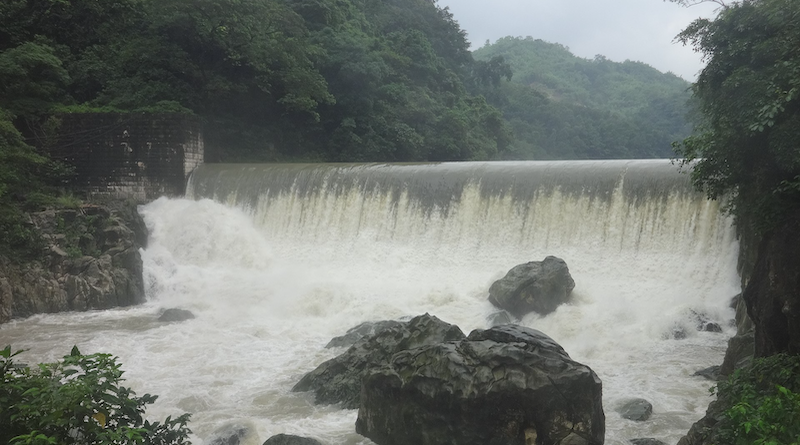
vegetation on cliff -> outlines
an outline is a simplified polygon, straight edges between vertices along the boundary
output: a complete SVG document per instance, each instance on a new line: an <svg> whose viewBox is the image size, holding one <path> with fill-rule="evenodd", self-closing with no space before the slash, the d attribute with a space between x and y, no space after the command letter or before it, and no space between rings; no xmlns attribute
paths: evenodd
<svg viewBox="0 0 800 445"><path fill-rule="evenodd" d="M698 101L702 119L694 134L676 146L677 151L692 168L692 177L696 185L704 190L713 198L730 197L730 209L737 218L738 224L761 233L774 226L787 212L800 207L800 79L800 4L792 0L747 0L722 8L715 20L698 19L679 35L679 39L692 45L705 56L707 63L693 87L694 96Z"/></svg>
<svg viewBox="0 0 800 445"><path fill-rule="evenodd" d="M168 417L162 422L150 422L144 419L145 407L155 401L157 397L149 394L139 397L129 388L120 385L123 372L115 358L107 354L82 355L76 346L60 362L41 364L33 368L13 362L18 352L13 353L8 345L0 353L0 370L2 377L0 384L0 444L19 445L46 445L75 443L98 444L127 444L180 445L187 444L190 431L186 425L190 416L186 414L174 418Z"/></svg>
<svg viewBox="0 0 800 445"><path fill-rule="evenodd" d="M738 370L727 380L719 383L717 391L724 406L728 407L721 417L715 433L710 440L715 443L734 445L792 445L800 443L800 356L781 354L755 360L751 366Z"/></svg>
<svg viewBox="0 0 800 445"><path fill-rule="evenodd" d="M734 3L714 1L721 6L716 19L697 19L677 37L682 41L691 44L706 57L707 64L692 89L701 113L700 120L692 136L675 145L677 153L684 157L683 166L689 166L694 184L714 199L725 199L741 233L760 240L755 267L744 292L748 313L755 323L756 356L762 356L718 386L718 400L679 444L797 444L800 436L800 371L796 343L799 312L797 288L800 266L791 247L800 224L800 35L800 4L794 0L745 0ZM685 0L671 0L686 5Z"/></svg>

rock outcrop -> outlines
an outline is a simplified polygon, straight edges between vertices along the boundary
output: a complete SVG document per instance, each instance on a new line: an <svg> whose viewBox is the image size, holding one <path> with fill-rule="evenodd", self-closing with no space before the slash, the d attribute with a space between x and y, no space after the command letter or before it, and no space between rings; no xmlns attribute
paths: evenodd
<svg viewBox="0 0 800 445"><path fill-rule="evenodd" d="M604 419L601 382L595 373L588 367L573 361L557 343L539 331L514 325L506 325L484 330L473 331L466 339L422 346L397 353L386 366L370 371L363 381L356 431L381 445L497 444L508 445L541 444L598 445L604 443Z"/></svg>
<svg viewBox="0 0 800 445"><path fill-rule="evenodd" d="M736 301L736 314L737 334L729 340L729 345L720 372L722 376L731 374L733 370L747 365L751 357L763 357L785 352L792 354L800 354L800 291L800 258L796 253L800 247L800 212L795 212L762 238L758 246L757 254L753 254L753 236L742 237L748 243L741 246L745 254L740 253L740 267L745 285L741 301ZM724 393L718 393L718 399L710 404L705 416L693 425L688 433L679 441L677 445L703 445L715 443L719 423L725 416L724 412L733 405ZM742 263L751 267L741 268Z"/></svg>
<svg viewBox="0 0 800 445"><path fill-rule="evenodd" d="M315 395L315 402L319 404L331 404L340 403L343 408L350 409L358 408L360 398L362 378L370 371L386 364L395 353L416 347L449 341L463 339L464 335L458 327L444 322L433 316L425 314L386 329L373 336L361 339L341 355L325 362L302 378L292 389L292 391L313 391Z"/></svg>
<svg viewBox="0 0 800 445"><path fill-rule="evenodd" d="M755 357L762 357L784 352L792 354L800 354L800 281L800 258L797 254L800 249L800 211L764 238L759 246L758 257L750 279L743 294L749 314L755 327Z"/></svg>
<svg viewBox="0 0 800 445"><path fill-rule="evenodd" d="M76 209L49 210L31 214L31 223L41 234L46 246L39 261L22 263L0 256L0 322L41 313L100 309L137 304L144 301L142 263L139 248L144 246L147 236L146 229L133 203L116 205L114 209L106 206L86 205Z"/></svg>
<svg viewBox="0 0 800 445"><path fill-rule="evenodd" d="M548 256L542 261L535 261L515 266L501 279L494 282L489 289L489 301L498 308L506 310L515 317L521 318L529 312L534 312L544 315L554 311L559 305L567 302L575 284L564 260L553 256Z"/></svg>

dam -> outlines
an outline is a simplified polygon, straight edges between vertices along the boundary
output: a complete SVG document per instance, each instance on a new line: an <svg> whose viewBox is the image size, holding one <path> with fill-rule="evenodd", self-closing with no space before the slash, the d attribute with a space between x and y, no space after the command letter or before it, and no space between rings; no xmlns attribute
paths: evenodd
<svg viewBox="0 0 800 445"><path fill-rule="evenodd" d="M262 441L278 432L308 436L330 444L371 444L353 431L356 411L313 405L311 395L289 391L301 376L342 351L323 348L329 340L361 322L404 318L427 312L464 330L488 327L495 309L487 300L489 286L515 265L553 255L565 260L576 283L571 302L544 317L532 313L517 322L544 332L561 344L573 359L592 367L603 381L607 444L624 445L632 438L651 437L673 444L706 412L711 382L692 375L696 370L721 363L728 336L733 335L731 300L741 287L736 268L739 247L731 219L720 211L720 204L693 190L688 177L667 160L557 161L409 164L205 164L193 170L183 198L161 198L140 207L151 235L143 256L148 303L128 310L42 315L2 325L0 340L26 350L25 362L55 360L77 344L83 353L107 352L120 357L128 384L140 394L147 392L161 396L147 413L156 419L183 412L194 413L190 424L198 444L220 425L237 420L253 424ZM627 399L641 397L653 403L653 418L643 423L623 419L614 409ZM164 324L155 321L160 310L173 306L191 310L197 318L182 323ZM724 333L698 331L698 318L719 323Z"/></svg>

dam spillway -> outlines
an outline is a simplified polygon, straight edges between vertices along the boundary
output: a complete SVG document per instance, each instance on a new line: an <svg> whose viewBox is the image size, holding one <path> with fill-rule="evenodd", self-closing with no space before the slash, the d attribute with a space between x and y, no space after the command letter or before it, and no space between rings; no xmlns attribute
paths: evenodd
<svg viewBox="0 0 800 445"><path fill-rule="evenodd" d="M276 433L307 435L332 444L371 444L352 430L356 412L311 404L309 395L288 392L303 374L339 352L322 348L333 337L362 322L406 317L428 312L467 331L487 327L494 308L486 301L489 285L515 265L553 255L564 258L576 283L572 302L544 318L531 313L519 322L549 334L576 360L592 367L603 381L608 444L623 444L634 437L655 437L672 444L706 411L709 383L691 373L721 362L727 337L732 334L730 299L740 288L736 268L738 245L730 219L719 211L719 204L692 190L689 179L666 159L641 161L580 161L414 164L205 164L194 171L187 187L187 199L160 199L140 208L150 230L150 242L143 254L148 304L125 311L39 316L11 323L0 332L7 343L31 349L32 357L57 358L75 343L85 352L104 351L120 356L129 384L138 391L162 395L151 414L156 418L183 411L194 412L192 427L199 440L224 423L242 419L253 422L263 440ZM614 410L625 398L644 397L655 405L652 419L642 424L622 419ZM198 318L181 324L161 325L152 316L165 306L191 309ZM723 325L724 334L696 331L697 314ZM685 332L686 339L674 339L676 331Z"/></svg>

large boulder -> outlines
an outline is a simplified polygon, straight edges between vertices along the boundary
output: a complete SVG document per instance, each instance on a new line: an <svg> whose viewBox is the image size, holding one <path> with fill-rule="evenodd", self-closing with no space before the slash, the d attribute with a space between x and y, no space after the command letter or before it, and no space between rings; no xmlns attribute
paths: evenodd
<svg viewBox="0 0 800 445"><path fill-rule="evenodd" d="M316 404L330 404L341 403L342 408L351 409L358 408L361 389L361 378L370 371L386 364L395 353L420 346L463 339L464 335L457 326L446 323L431 315L426 314L416 317L407 322L388 328L370 337L366 337L358 341L344 353L324 363L306 375L293 387L291 391L314 391Z"/></svg>
<svg viewBox="0 0 800 445"><path fill-rule="evenodd" d="M604 415L602 405L602 385L596 374L588 367L572 360L556 342L539 331L514 325L504 325L485 330L474 330L467 339L418 347L395 354L390 363L369 373L363 381L356 431L381 445L470 445L474 444L499 445L551 444L574 445L598 445L604 442Z"/></svg>
<svg viewBox="0 0 800 445"><path fill-rule="evenodd" d="M521 318L529 312L534 312L544 315L554 311L559 305L567 302L575 284L569 272L566 262L558 257L548 256L542 261L535 261L515 266L501 279L494 282L489 289L489 301L497 307L507 311L516 317Z"/></svg>

